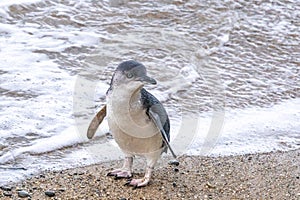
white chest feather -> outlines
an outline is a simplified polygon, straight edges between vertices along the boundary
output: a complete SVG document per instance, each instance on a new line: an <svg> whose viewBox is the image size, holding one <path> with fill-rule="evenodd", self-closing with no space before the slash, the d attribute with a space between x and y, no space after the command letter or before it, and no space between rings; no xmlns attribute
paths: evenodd
<svg viewBox="0 0 300 200"><path fill-rule="evenodd" d="M153 122L147 115L145 109L144 110L140 101L140 92L132 94L128 94L123 88L113 90L107 97L107 117L109 126L114 138L119 145L123 150L132 152L143 153L152 151L156 151L161 148L162 144L162 139L158 129Z"/></svg>

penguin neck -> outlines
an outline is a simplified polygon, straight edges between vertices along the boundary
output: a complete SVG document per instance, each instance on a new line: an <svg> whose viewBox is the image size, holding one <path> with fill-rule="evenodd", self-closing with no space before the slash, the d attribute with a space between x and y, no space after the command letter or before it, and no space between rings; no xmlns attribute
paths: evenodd
<svg viewBox="0 0 300 200"><path fill-rule="evenodd" d="M121 101L123 105L127 105L125 104L131 105L136 104L140 102L141 94L141 90L143 87L143 85L142 85L137 88L128 90L130 89L127 88L122 86L113 88L109 93L109 99L114 99L115 103L117 101L121 103Z"/></svg>
<svg viewBox="0 0 300 200"><path fill-rule="evenodd" d="M141 86L135 90L134 91L132 94L131 99L130 97L130 102L133 103L139 102L141 98L141 89L144 87L142 86Z"/></svg>

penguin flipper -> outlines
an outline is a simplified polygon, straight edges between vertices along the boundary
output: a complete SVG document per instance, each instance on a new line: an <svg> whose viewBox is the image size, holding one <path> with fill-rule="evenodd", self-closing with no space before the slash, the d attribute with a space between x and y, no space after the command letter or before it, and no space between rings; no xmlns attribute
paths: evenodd
<svg viewBox="0 0 300 200"><path fill-rule="evenodd" d="M158 114L154 111L156 110L150 108L148 112L149 115L152 120L155 124L158 129L159 129L162 136L162 138L164 142L167 146L171 152L172 156L176 159L177 157L172 148L168 140L168 137L163 127L160 119Z"/></svg>
<svg viewBox="0 0 300 200"><path fill-rule="evenodd" d="M97 129L105 117L106 115L106 106L105 104L102 108L96 115L92 120L89 126L87 131L87 135L88 139L92 139L95 134Z"/></svg>

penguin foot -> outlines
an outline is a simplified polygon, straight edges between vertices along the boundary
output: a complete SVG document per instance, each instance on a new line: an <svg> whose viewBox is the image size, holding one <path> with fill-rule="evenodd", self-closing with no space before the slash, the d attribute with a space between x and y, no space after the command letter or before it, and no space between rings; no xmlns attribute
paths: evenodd
<svg viewBox="0 0 300 200"><path fill-rule="evenodd" d="M128 178L132 177L132 175L131 171L123 169L117 169L115 170L114 170L108 173L107 176L114 176L116 180L117 179L124 178Z"/></svg>
<svg viewBox="0 0 300 200"><path fill-rule="evenodd" d="M150 180L150 178L145 177L141 179L132 179L127 181L129 182L127 182L123 185L133 186L134 188L138 188L143 187L147 185L148 185L148 184Z"/></svg>

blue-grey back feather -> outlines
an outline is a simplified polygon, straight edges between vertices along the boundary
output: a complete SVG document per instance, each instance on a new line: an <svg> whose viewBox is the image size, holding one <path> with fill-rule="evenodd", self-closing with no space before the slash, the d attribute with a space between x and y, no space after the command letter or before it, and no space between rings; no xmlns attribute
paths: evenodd
<svg viewBox="0 0 300 200"><path fill-rule="evenodd" d="M153 95L143 88L141 90L141 102L143 106L146 111L147 114L150 118L149 113L150 108L152 112L156 113L159 117L160 122L162 125L167 137L167 141L170 141L170 123L169 118L165 109L159 100Z"/></svg>

